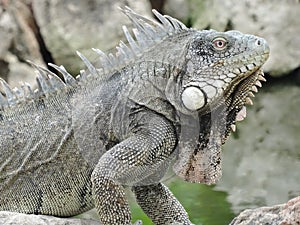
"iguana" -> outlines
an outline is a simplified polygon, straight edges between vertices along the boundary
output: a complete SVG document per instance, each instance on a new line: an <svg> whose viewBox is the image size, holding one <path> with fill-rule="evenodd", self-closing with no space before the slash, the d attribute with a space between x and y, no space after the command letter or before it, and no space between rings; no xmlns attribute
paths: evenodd
<svg viewBox="0 0 300 225"><path fill-rule="evenodd" d="M76 215L95 207L102 224L126 225L131 224L131 215L124 191L124 186L131 186L139 205L155 224L191 224L186 211L165 185L160 182L172 163L175 173L184 180L209 184L215 183L221 177L221 163L220 150L231 130L235 130L235 122L245 117L245 104L252 104L251 98L257 90L256 86L261 86L260 80L265 80L261 68L269 56L269 47L264 39L235 31L219 32L212 30L200 31L186 26L172 17L153 11L158 20L149 19L136 13L129 8L124 8L123 12L127 15L134 25L131 33L126 26L122 26L129 44L121 42L116 48L116 54L106 54L98 49L93 49L99 57L102 66L96 66L78 51L79 56L87 66L87 70L82 70L76 78L72 77L63 66L49 64L64 76L63 80L50 70L34 65L37 71L37 90L33 91L31 87L25 84L20 89L11 89L5 81L1 80L3 93L0 97L0 144L1 148L0 169L0 210L21 212L31 214L44 214L64 217Z"/></svg>

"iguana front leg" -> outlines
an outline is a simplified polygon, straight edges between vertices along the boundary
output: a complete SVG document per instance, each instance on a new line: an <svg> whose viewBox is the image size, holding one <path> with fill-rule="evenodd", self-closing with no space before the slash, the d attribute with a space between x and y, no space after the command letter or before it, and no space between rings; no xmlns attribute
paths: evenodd
<svg viewBox="0 0 300 225"><path fill-rule="evenodd" d="M131 218L130 210L124 192L123 185L129 185L142 184L147 181L158 183L161 176L154 175L166 171L161 171L161 165L166 161L168 161L177 144L177 138L174 126L166 119L154 113L141 111L135 116L131 123L130 134L128 138L116 145L102 156L92 174L93 193L95 202L95 205L103 225L129 225ZM174 207L175 198L168 193L166 188L160 188L154 184L153 191L164 196L166 200L165 207L171 209ZM145 202L152 208L160 207L162 203L153 201L151 195L146 194L138 196L140 203ZM169 218L174 216L172 210L164 210L160 212L157 209L156 213L160 214L155 217L150 214L152 218L162 218L165 216ZM180 213L187 215L182 207ZM141 200L143 196L150 199ZM164 224L159 221L155 221L159 224ZM185 216L185 221L188 221L187 216ZM148 181L147 177L152 177ZM158 180L153 181L153 177ZM158 205L149 205L158 203ZM173 220L176 221L176 216ZM148 185L153 183L146 183ZM178 211L176 208L174 211ZM151 185L148 188L152 187Z"/></svg>
<svg viewBox="0 0 300 225"><path fill-rule="evenodd" d="M137 201L143 210L152 220L155 224L160 225L190 225L191 223L186 212L183 207L167 187L160 183L151 185L143 186L137 186L132 188L136 196Z"/></svg>

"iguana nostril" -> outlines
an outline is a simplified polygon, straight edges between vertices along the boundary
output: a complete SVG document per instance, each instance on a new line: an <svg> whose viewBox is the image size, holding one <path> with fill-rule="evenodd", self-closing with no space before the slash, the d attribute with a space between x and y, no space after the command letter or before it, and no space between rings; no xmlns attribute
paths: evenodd
<svg viewBox="0 0 300 225"><path fill-rule="evenodd" d="M254 46L258 47L259 49L263 48L261 49L265 52L263 53L269 54L270 50L270 48L265 40L266 39L261 38L257 38L254 43Z"/></svg>

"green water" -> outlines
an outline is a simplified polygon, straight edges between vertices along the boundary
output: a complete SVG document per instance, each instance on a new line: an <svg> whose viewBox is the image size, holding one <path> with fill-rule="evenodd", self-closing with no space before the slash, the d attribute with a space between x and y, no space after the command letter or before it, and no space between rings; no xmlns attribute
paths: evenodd
<svg viewBox="0 0 300 225"><path fill-rule="evenodd" d="M169 187L177 198L182 204L187 211L192 222L197 225L228 225L235 215L231 209L231 206L226 199L228 195L224 192L220 191L215 191L213 186L209 186L201 184L196 184L188 183L177 179L172 182L168 184ZM143 221L143 225L149 225L153 224L136 204L132 203L133 221L140 219Z"/></svg>

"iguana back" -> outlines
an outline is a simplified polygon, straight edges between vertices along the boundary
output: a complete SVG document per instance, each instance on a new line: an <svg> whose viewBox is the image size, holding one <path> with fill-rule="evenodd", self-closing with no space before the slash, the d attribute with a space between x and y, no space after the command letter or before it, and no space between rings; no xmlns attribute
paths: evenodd
<svg viewBox="0 0 300 225"><path fill-rule="evenodd" d="M86 161L78 151L78 147L74 140L74 132L72 128L71 110L70 99L64 94L52 96L13 107L1 113L0 126L1 165L0 188L0 209L5 210L39 214L48 214L66 216L77 214L92 207L90 175L93 169L93 165Z"/></svg>
<svg viewBox="0 0 300 225"><path fill-rule="evenodd" d="M111 117L120 94L119 90L122 85L118 74L106 80L103 86L103 81L84 85L80 82L67 84L62 88L49 93L41 88L39 93L34 94L29 87L23 87L29 94L27 99L3 108L0 115L1 176L0 177L0 210L4 210L38 214L47 214L61 216L72 216L88 210L94 207L91 188L91 174L101 156L108 149L118 142L112 137L108 137ZM49 71L36 67L40 75ZM38 83L42 83L46 78L38 77ZM65 80L72 79L71 75L67 74ZM7 84L3 83L3 87L9 92ZM97 86L95 94L91 88ZM30 100L31 95L36 96ZM96 120L94 116L100 116Z"/></svg>

